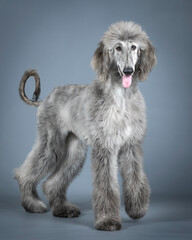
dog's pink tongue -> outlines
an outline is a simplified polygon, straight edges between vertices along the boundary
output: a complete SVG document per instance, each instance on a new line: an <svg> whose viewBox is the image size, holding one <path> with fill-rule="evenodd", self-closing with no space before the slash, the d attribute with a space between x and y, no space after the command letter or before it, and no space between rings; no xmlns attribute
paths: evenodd
<svg viewBox="0 0 192 240"><path fill-rule="evenodd" d="M123 75L122 79L122 83L124 88L129 88L131 86L132 82L132 76L130 75L131 76L127 76Z"/></svg>

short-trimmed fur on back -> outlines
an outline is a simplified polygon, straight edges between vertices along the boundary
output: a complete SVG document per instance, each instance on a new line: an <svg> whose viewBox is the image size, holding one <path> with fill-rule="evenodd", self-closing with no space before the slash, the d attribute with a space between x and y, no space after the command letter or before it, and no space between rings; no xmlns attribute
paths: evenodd
<svg viewBox="0 0 192 240"><path fill-rule="evenodd" d="M117 22L119 23L112 24L104 35L96 50L92 59L91 66L97 73L103 79L107 80L109 72L110 66L110 52L114 47L118 41L124 41L128 40L138 42L140 46L138 60L136 65L135 74L138 80L142 81L146 79L149 73L155 65L156 61L155 50L150 41L149 38L139 25L132 22Z"/></svg>

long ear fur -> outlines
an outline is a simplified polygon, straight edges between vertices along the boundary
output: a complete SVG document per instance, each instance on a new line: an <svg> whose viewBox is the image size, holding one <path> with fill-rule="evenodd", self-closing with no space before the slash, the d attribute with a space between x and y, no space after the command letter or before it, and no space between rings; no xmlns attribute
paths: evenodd
<svg viewBox="0 0 192 240"><path fill-rule="evenodd" d="M141 81L146 79L149 73L156 64L156 59L155 50L150 41L148 39L146 46L146 47L143 51L141 48L140 53L140 55L137 63L136 70L137 68L138 79Z"/></svg>
<svg viewBox="0 0 192 240"><path fill-rule="evenodd" d="M98 45L97 49L96 49L91 62L91 65L94 71L95 70L97 72L98 76L102 78L103 80L107 80L107 79L109 75L110 60L109 55L107 51L104 47L104 45L102 41L98 44Z"/></svg>

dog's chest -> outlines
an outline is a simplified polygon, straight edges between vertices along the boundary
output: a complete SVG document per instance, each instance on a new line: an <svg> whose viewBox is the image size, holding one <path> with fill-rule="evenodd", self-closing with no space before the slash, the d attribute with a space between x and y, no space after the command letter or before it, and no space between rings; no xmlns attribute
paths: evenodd
<svg viewBox="0 0 192 240"><path fill-rule="evenodd" d="M116 144L120 144L130 137L132 132L131 117L130 112L126 106L124 101L120 101L112 104L107 105L104 107L101 115L100 128L102 132L106 142L111 142L111 144L114 140Z"/></svg>
<svg viewBox="0 0 192 240"><path fill-rule="evenodd" d="M134 140L139 140L143 138L145 130L146 125L145 118L145 109L143 100L137 104L137 101L130 101L132 100L127 101L126 99L117 98L115 101L110 104L104 106L102 110L101 117L100 125L99 129L101 130L101 134L104 137L106 144L118 145L120 146L129 141Z"/></svg>

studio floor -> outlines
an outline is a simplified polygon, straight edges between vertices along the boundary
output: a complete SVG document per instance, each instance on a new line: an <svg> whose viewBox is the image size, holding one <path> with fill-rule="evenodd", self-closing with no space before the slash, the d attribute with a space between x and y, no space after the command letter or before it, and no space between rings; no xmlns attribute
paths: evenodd
<svg viewBox="0 0 192 240"><path fill-rule="evenodd" d="M123 239L138 240L136 239L157 240L169 240L173 239L190 240L192 239L192 199L180 199L176 198L172 199L152 199L150 205L149 211L143 219L137 220L133 220L127 217L122 206L121 210L122 222L122 228L120 231L112 232L108 232L98 231L94 229L94 218L91 203L91 198L79 199L76 198L73 202L81 208L81 214L79 218L71 219L56 218L52 216L51 211L43 214L32 214L25 212L19 203L19 199L13 197L6 199L1 199L0 212L0 240L44 240L42 239L51 240L60 240L81 239L96 240L100 239L109 240L116 239L118 240Z"/></svg>

